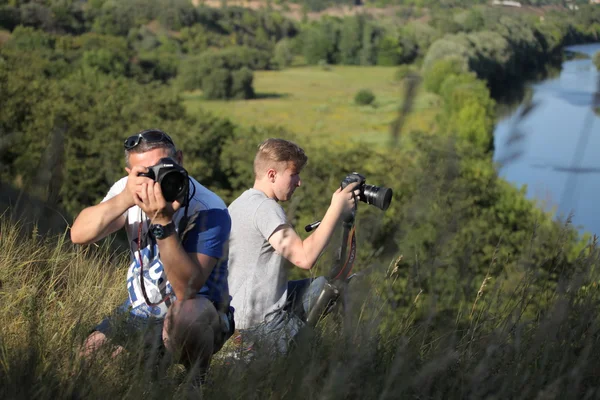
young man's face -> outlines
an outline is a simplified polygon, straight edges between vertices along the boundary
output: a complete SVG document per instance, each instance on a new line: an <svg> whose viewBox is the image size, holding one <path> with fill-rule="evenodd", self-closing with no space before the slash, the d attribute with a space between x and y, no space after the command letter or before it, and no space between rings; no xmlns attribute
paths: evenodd
<svg viewBox="0 0 600 400"><path fill-rule="evenodd" d="M290 163L286 169L282 171L277 173L275 181L275 185L274 189L277 200L281 201L285 201L289 200L292 196L296 188L301 185L300 171L299 171Z"/></svg>
<svg viewBox="0 0 600 400"><path fill-rule="evenodd" d="M156 165L162 158L166 157L170 157L168 149L164 148L157 148L141 153L135 153L133 152L129 154L129 168L126 168L128 174L132 167L139 166L150 167ZM175 160L177 163L181 165L181 154L178 150Z"/></svg>

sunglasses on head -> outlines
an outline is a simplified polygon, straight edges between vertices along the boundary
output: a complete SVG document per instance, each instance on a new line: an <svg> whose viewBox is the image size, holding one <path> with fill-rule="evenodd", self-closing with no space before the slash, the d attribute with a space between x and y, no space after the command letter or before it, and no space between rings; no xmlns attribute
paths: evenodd
<svg viewBox="0 0 600 400"><path fill-rule="evenodd" d="M124 142L124 147L127 151L137 147L142 139L149 143L166 142L174 146L173 140L165 132L155 129L150 130L146 130L139 133L131 136L127 138Z"/></svg>

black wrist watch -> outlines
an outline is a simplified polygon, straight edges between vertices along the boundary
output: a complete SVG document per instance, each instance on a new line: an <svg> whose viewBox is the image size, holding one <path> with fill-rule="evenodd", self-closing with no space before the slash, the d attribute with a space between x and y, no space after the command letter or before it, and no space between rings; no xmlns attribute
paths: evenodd
<svg viewBox="0 0 600 400"><path fill-rule="evenodd" d="M172 221L166 225L154 224L150 226L150 231L153 236L158 240L160 240L168 237L174 233L175 233L175 225Z"/></svg>

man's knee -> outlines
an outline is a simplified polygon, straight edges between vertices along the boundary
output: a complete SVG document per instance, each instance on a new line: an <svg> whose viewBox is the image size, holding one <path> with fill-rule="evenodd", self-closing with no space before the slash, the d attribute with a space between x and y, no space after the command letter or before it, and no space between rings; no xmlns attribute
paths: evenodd
<svg viewBox="0 0 600 400"><path fill-rule="evenodd" d="M98 331L94 331L86 338L80 351L80 355L86 358L90 356L106 343L107 339L103 333Z"/></svg>
<svg viewBox="0 0 600 400"><path fill-rule="evenodd" d="M168 311L163 329L163 337L165 341L165 345L170 351L187 353L189 356L200 357L208 356L212 355L214 349L215 335L218 335L220 331L220 321L218 313L214 306L210 301L203 297L195 298L175 303Z"/></svg>
<svg viewBox="0 0 600 400"><path fill-rule="evenodd" d="M108 340L105 334L99 331L94 331L87 337L85 341L80 350L80 356L85 358L89 358L96 352L106 344ZM112 357L115 357L122 352L124 348L120 346L116 346L113 350Z"/></svg>

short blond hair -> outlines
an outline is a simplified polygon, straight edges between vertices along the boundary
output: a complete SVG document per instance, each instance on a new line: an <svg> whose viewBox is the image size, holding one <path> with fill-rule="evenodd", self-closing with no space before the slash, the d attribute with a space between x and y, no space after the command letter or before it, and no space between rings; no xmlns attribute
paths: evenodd
<svg viewBox="0 0 600 400"><path fill-rule="evenodd" d="M296 171L300 172L306 164L308 159L303 149L294 143L288 140L273 138L269 138L260 144L254 162L254 173L256 178L259 178L268 168L273 167L277 168L282 163L292 164Z"/></svg>

